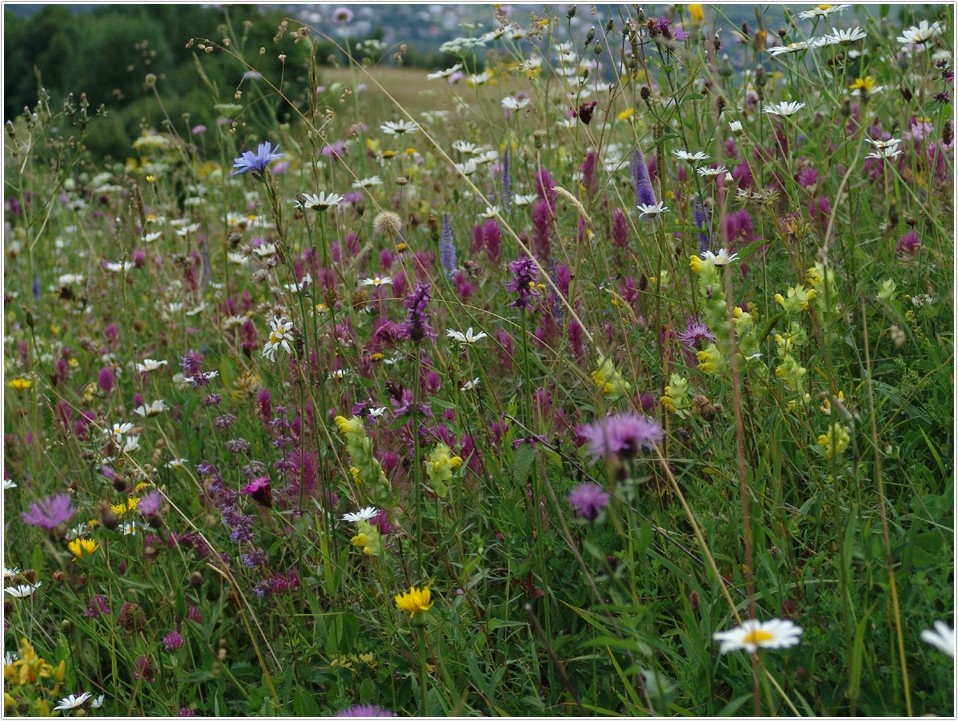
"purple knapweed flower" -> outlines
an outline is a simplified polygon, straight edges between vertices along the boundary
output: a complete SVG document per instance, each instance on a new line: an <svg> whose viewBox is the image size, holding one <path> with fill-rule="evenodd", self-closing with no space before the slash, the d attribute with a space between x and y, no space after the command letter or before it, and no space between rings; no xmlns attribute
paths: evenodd
<svg viewBox="0 0 958 721"><path fill-rule="evenodd" d="M612 496L596 483L586 482L578 485L569 493L567 499L576 515L590 521L596 519L608 505Z"/></svg>
<svg viewBox="0 0 958 721"><path fill-rule="evenodd" d="M245 151L238 157L234 159L234 168L232 175L240 174L251 171L254 173L262 173L266 168L269 163L283 156L279 151L279 145L274 149L269 141L258 144L257 152L249 151Z"/></svg>
<svg viewBox="0 0 958 721"><path fill-rule="evenodd" d="M579 427L578 431L587 441L591 465L602 458L615 457L626 459L633 457L644 447L651 448L664 438L664 432L658 423L652 419L641 416L634 412L608 416L591 424Z"/></svg>
<svg viewBox="0 0 958 721"><path fill-rule="evenodd" d="M391 711L382 708L376 705L354 705L337 713L336 717L392 717L393 715Z"/></svg>
<svg viewBox="0 0 958 721"><path fill-rule="evenodd" d="M524 257L509 263L508 268L513 275L513 279L507 286L508 291L518 293L518 298L509 306L521 309L529 309L531 305L530 300L534 294L534 287L538 277L538 269L532 258Z"/></svg>
<svg viewBox="0 0 958 721"><path fill-rule="evenodd" d="M163 494L156 490L154 490L142 496L136 509L146 518L157 516L163 508L164 500Z"/></svg>
<svg viewBox="0 0 958 721"><path fill-rule="evenodd" d="M72 518L76 511L72 503L72 497L65 493L47 497L31 504L28 510L21 515L22 520L27 524L50 531L66 523Z"/></svg>

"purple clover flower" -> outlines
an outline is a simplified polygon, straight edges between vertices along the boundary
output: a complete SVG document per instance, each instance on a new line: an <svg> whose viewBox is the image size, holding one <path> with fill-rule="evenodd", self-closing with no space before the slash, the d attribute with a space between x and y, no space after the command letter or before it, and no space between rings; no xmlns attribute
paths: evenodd
<svg viewBox="0 0 958 721"><path fill-rule="evenodd" d="M182 636L179 632L174 630L167 634L163 638L163 643L165 651L176 651L184 645L184 640Z"/></svg>
<svg viewBox="0 0 958 721"><path fill-rule="evenodd" d="M269 141L258 144L257 152L249 151L245 151L238 157L234 159L234 168L232 175L244 173L251 171L255 173L262 173L266 168L269 163L283 156L279 151L279 145L274 149Z"/></svg>
<svg viewBox="0 0 958 721"><path fill-rule="evenodd" d="M664 438L664 432L656 421L633 412L628 412L607 417L585 426L580 426L578 430L588 443L588 452L591 456L590 463L594 465L600 458L615 457L627 459L636 455L643 447L651 448Z"/></svg>
<svg viewBox="0 0 958 721"><path fill-rule="evenodd" d="M72 518L76 511L72 503L72 497L65 493L48 497L31 504L27 512L23 513L21 517L24 522L30 525L51 531L66 523Z"/></svg>
<svg viewBox="0 0 958 721"><path fill-rule="evenodd" d="M610 494L604 490L597 483L586 482L578 485L569 493L567 499L576 515L590 521L596 519L609 503L611 499Z"/></svg>

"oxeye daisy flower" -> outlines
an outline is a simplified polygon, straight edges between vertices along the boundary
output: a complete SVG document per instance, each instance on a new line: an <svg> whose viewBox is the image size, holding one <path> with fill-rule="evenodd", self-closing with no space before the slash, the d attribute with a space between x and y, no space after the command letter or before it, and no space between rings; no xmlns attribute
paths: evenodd
<svg viewBox="0 0 958 721"><path fill-rule="evenodd" d="M876 159L881 160L894 158L902 154L901 150L896 144L878 149L866 155L866 159Z"/></svg>
<svg viewBox="0 0 958 721"><path fill-rule="evenodd" d="M716 253L709 251L705 251L701 254L702 260L710 260L714 265L719 267L727 265L738 259L738 253L729 254L728 249L722 248Z"/></svg>
<svg viewBox="0 0 958 721"><path fill-rule="evenodd" d="M663 202L659 202L651 206L647 204L638 205L637 208L643 217L655 217L669 211L669 208Z"/></svg>
<svg viewBox="0 0 958 721"><path fill-rule="evenodd" d="M710 156L700 151L694 153L690 153L685 150L677 149L672 152L679 159L692 163L708 161Z"/></svg>
<svg viewBox="0 0 958 721"><path fill-rule="evenodd" d="M373 506L365 507L354 513L347 513L342 516L342 519L347 522L354 523L361 521L368 521L379 514L379 509Z"/></svg>
<svg viewBox="0 0 958 721"><path fill-rule="evenodd" d="M234 168L232 175L244 173L252 171L254 173L261 173L265 170L269 163L283 156L283 153L279 152L279 145L274 149L269 141L259 144L255 153L252 151L245 151L238 157L234 159Z"/></svg>
<svg viewBox="0 0 958 721"><path fill-rule="evenodd" d="M369 287L367 286L378 287L388 285L392 285L393 281L391 277L387 276L374 276L376 277L363 279L359 282L360 287Z"/></svg>
<svg viewBox="0 0 958 721"><path fill-rule="evenodd" d="M720 165L720 166L714 168L706 167L699 167L695 172L702 177L714 177L728 172L725 166Z"/></svg>
<svg viewBox="0 0 958 721"><path fill-rule="evenodd" d="M89 692L84 692L78 696L73 694L61 700L58 705L53 708L54 711L65 711L75 709L83 705L92 694Z"/></svg>
<svg viewBox="0 0 958 721"><path fill-rule="evenodd" d="M781 103L768 104L763 109L764 113L781 116L790 116L795 114L800 110L805 107L806 103L802 102L779 102Z"/></svg>
<svg viewBox="0 0 958 721"><path fill-rule="evenodd" d="M719 651L723 654L737 650L745 650L754 654L760 648L768 648L775 649L786 648L799 644L803 629L788 620L773 619L765 622L751 619L744 622L742 626L713 634L713 639L721 643Z"/></svg>
<svg viewBox="0 0 958 721"><path fill-rule="evenodd" d="M427 587L420 589L416 587L411 587L408 593L395 595L395 603L398 610L408 612L412 618L421 613L428 611L433 605L430 589Z"/></svg>
<svg viewBox="0 0 958 721"><path fill-rule="evenodd" d="M465 333L459 332L451 329L447 330L447 337L452 338L460 343L467 344L473 344L488 336L485 332L480 332L473 335L473 330L470 326Z"/></svg>
<svg viewBox="0 0 958 721"><path fill-rule="evenodd" d="M836 13L840 13L851 6L850 4L841 4L837 5L821 4L811 10L804 11L798 14L799 19L814 19L828 16Z"/></svg>
<svg viewBox="0 0 958 721"><path fill-rule="evenodd" d="M427 80L446 79L459 72L463 69L463 65L458 63L450 68L429 74L426 75Z"/></svg>
<svg viewBox="0 0 958 721"><path fill-rule="evenodd" d="M293 327L293 323L283 318L275 318L270 321L271 325L271 331L269 339L265 345L262 356L274 362L276 352L280 347L288 353L292 352L289 342Z"/></svg>
<svg viewBox="0 0 958 721"><path fill-rule="evenodd" d="M380 128L385 134L390 135L399 136L416 132L420 127L414 122L404 120L402 121L388 121L383 123Z"/></svg>
<svg viewBox="0 0 958 721"><path fill-rule="evenodd" d="M939 35L943 32L943 26L938 20L930 25L926 20L922 20L918 26L913 26L903 31L903 34L896 39L900 44L924 45Z"/></svg>
<svg viewBox="0 0 958 721"><path fill-rule="evenodd" d="M143 417L151 417L159 414L169 409L161 398L149 404L141 405L133 410L134 413Z"/></svg>
<svg viewBox="0 0 958 721"><path fill-rule="evenodd" d="M353 182L351 187L361 189L382 185L382 179L378 176L372 176L367 178L359 179Z"/></svg>
<svg viewBox="0 0 958 721"><path fill-rule="evenodd" d="M807 41L796 41L785 45L768 48L767 51L771 57L776 57L801 51L816 46Z"/></svg>
<svg viewBox="0 0 958 721"><path fill-rule="evenodd" d="M141 373L147 373L158 369L168 364L168 361L164 360L159 361L147 358L140 363L136 363L136 370Z"/></svg>
<svg viewBox="0 0 958 721"><path fill-rule="evenodd" d="M826 45L832 45L836 44L847 45L866 38L867 34L858 27L851 29L833 29L831 35L826 35L821 38L821 44Z"/></svg>
<svg viewBox="0 0 958 721"><path fill-rule="evenodd" d="M332 207L336 207L344 200L344 196L334 193L326 193L322 191L318 194L309 194L301 193L297 195L295 206L300 209L316 209L321 212L326 210Z"/></svg>
<svg viewBox="0 0 958 721"><path fill-rule="evenodd" d="M42 582L38 582L34 584L23 584L4 588L4 592L9 595L16 598L25 598L33 595L39 588Z"/></svg>
<svg viewBox="0 0 958 721"><path fill-rule="evenodd" d="M476 389L480 384L480 379L478 377L466 382L461 386L460 391L464 392L468 392Z"/></svg>
<svg viewBox="0 0 958 721"><path fill-rule="evenodd" d="M926 629L920 632L920 636L921 640L935 647L953 658L955 657L955 636L954 629L941 621L935 621L934 626L934 630Z"/></svg>

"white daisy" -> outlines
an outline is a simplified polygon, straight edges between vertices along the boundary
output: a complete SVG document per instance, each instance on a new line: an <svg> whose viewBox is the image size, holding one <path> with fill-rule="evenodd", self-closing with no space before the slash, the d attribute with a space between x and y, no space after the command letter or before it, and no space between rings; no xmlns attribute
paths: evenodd
<svg viewBox="0 0 958 721"><path fill-rule="evenodd" d="M352 188L362 189L382 185L382 181L379 176L370 176L372 177L355 180L352 184Z"/></svg>
<svg viewBox="0 0 958 721"><path fill-rule="evenodd" d="M850 30L844 29L837 29L833 28L831 35L824 36L828 44L839 44L846 45L866 38L867 34L858 27Z"/></svg>
<svg viewBox="0 0 958 721"><path fill-rule="evenodd" d="M701 256L703 260L708 260L712 261L714 265L719 267L727 265L738 259L738 254L729 254L728 250L722 247L717 254L710 251L706 251L702 252Z"/></svg>
<svg viewBox="0 0 958 721"><path fill-rule="evenodd" d="M763 109L764 113L782 116L790 116L795 114L807 105L803 102L782 102L766 105Z"/></svg>
<svg viewBox="0 0 958 721"><path fill-rule="evenodd" d="M516 194L513 199L514 204L518 206L523 206L528 205L532 203L538 198L538 194L530 194L526 195Z"/></svg>
<svg viewBox="0 0 958 721"><path fill-rule="evenodd" d="M867 142L877 149L885 149L896 146L902 142L902 139L896 138L891 138L887 140L875 140L866 137L864 142Z"/></svg>
<svg viewBox="0 0 958 721"><path fill-rule="evenodd" d="M654 205L640 204L637 207L643 217L654 217L666 212L670 209L661 202L660 202Z"/></svg>
<svg viewBox="0 0 958 721"><path fill-rule="evenodd" d="M500 214L502 209L497 205L493 206L489 206L483 211L477 214L477 217L484 219L491 219L495 218Z"/></svg>
<svg viewBox="0 0 958 721"><path fill-rule="evenodd" d="M505 109L514 111L522 109L528 106L531 102L529 98L519 98L511 96L506 96L501 102L502 107Z"/></svg>
<svg viewBox="0 0 958 721"><path fill-rule="evenodd" d="M450 77L456 73L462 70L462 65L458 63L450 68L440 71L428 74L426 76L428 80L441 79L445 79Z"/></svg>
<svg viewBox="0 0 958 721"><path fill-rule="evenodd" d="M89 692L84 692L78 696L71 694L67 697L62 699L58 705L53 708L54 711L62 711L71 710L83 705L92 694Z"/></svg>
<svg viewBox="0 0 958 721"><path fill-rule="evenodd" d="M126 435L130 433L134 429L134 425L131 423L114 423L111 428L106 428L104 432L118 442Z"/></svg>
<svg viewBox="0 0 958 721"><path fill-rule="evenodd" d="M3 579L11 578L15 577L20 574L20 570L18 567L8 568L4 566L3 569Z"/></svg>
<svg viewBox="0 0 958 721"><path fill-rule="evenodd" d="M127 454L134 452L140 448L138 441L139 437L138 435L132 435L125 438L121 451L122 453Z"/></svg>
<svg viewBox="0 0 958 721"><path fill-rule="evenodd" d="M288 353L292 352L289 340L293 327L293 323L283 318L275 318L270 321L271 325L271 331L269 339L265 345L262 356L268 358L270 361L275 362L275 353L280 347Z"/></svg>
<svg viewBox="0 0 958 721"><path fill-rule="evenodd" d="M179 458L171 460L165 464L166 467L172 469L181 467L185 467L189 462L187 458Z"/></svg>
<svg viewBox="0 0 958 721"><path fill-rule="evenodd" d="M309 285L312 281L311 276L306 275L300 283L285 284L284 287L291 292L301 292L307 289Z"/></svg>
<svg viewBox="0 0 958 721"><path fill-rule="evenodd" d="M944 32L941 22L937 21L930 25L926 20L922 20L918 26L913 26L903 31L903 34L897 38L897 42L904 44L923 45Z"/></svg>
<svg viewBox="0 0 958 721"><path fill-rule="evenodd" d="M720 652L724 654L736 650L745 650L751 653L755 652L760 648L770 648L774 649L787 648L798 644L803 630L792 622L788 620L773 619L765 622L749 619L742 626L713 634L713 639L721 642Z"/></svg>
<svg viewBox="0 0 958 721"><path fill-rule="evenodd" d="M463 344L473 344L484 338L488 336L485 332L481 332L474 334L472 327L469 327L465 333L459 332L451 329L447 330L447 336Z"/></svg>
<svg viewBox="0 0 958 721"><path fill-rule="evenodd" d="M4 479L3 490L10 490L17 487L17 484L12 480L8 479Z"/></svg>
<svg viewBox="0 0 958 721"><path fill-rule="evenodd" d="M677 149L672 152L678 159L690 162L703 162L709 160L710 156L700 151L693 153L683 150Z"/></svg>
<svg viewBox="0 0 958 721"><path fill-rule="evenodd" d="M133 410L134 413L143 417L151 417L159 414L169 409L161 398L149 404L141 405Z"/></svg>
<svg viewBox="0 0 958 721"><path fill-rule="evenodd" d="M785 45L773 47L767 49L768 53L773 57L801 51L813 46L807 41L798 41Z"/></svg>
<svg viewBox="0 0 958 721"><path fill-rule="evenodd" d="M464 383L460 390L464 392L472 391L480 385L480 381L479 377Z"/></svg>
<svg viewBox="0 0 958 721"><path fill-rule="evenodd" d="M375 277L362 279L359 284L362 287L372 286L373 287L378 287L386 285L392 285L393 282L391 277L387 276L383 277L377 276Z"/></svg>
<svg viewBox="0 0 958 721"><path fill-rule="evenodd" d="M103 266L106 270L116 273L129 271L134 267L134 263L131 261L125 261L121 263L105 262Z"/></svg>
<svg viewBox="0 0 958 721"><path fill-rule="evenodd" d="M259 257L264 258L277 254L277 247L272 243L266 243L253 248L252 252Z"/></svg>
<svg viewBox="0 0 958 721"><path fill-rule="evenodd" d="M136 370L141 373L145 373L157 370L163 366L168 365L168 361L164 360L157 360L146 358L140 363L136 363Z"/></svg>
<svg viewBox="0 0 958 721"><path fill-rule="evenodd" d="M894 158L902 154L902 150L896 145L879 149L866 155L866 159L876 159L881 160Z"/></svg>
<svg viewBox="0 0 958 721"><path fill-rule="evenodd" d="M955 636L954 629L941 621L935 621L934 626L934 630L926 629L920 632L920 636L921 640L935 647L953 658L955 657Z"/></svg>
<svg viewBox="0 0 958 721"><path fill-rule="evenodd" d="M732 133L737 134L741 133L743 130L743 126L741 121L729 121L729 128Z"/></svg>
<svg viewBox="0 0 958 721"><path fill-rule="evenodd" d="M306 194L304 193L297 195L295 206L301 209L310 209L314 208L320 211L324 211L331 207L337 207L345 198L341 195L334 193L326 194L323 190L318 194Z"/></svg>
<svg viewBox="0 0 958 721"><path fill-rule="evenodd" d="M4 592L9 595L18 598L25 598L34 594L38 589L42 583L38 581L36 584L23 584L4 588Z"/></svg>
<svg viewBox="0 0 958 721"><path fill-rule="evenodd" d="M477 153L482 149L474 143L459 139L452 143L452 148L461 153L467 155Z"/></svg>
<svg viewBox="0 0 958 721"><path fill-rule="evenodd" d="M696 169L697 174L703 177L712 177L720 175L727 172L727 168L721 165L715 168L705 167L700 167Z"/></svg>
<svg viewBox="0 0 958 721"><path fill-rule="evenodd" d="M96 709L101 708L106 697L102 694L91 702L91 708Z"/></svg>
<svg viewBox="0 0 958 721"><path fill-rule="evenodd" d="M399 136L416 132L420 127L414 122L403 120L398 122L388 121L382 124L380 128L385 134Z"/></svg>
<svg viewBox="0 0 958 721"><path fill-rule="evenodd" d="M387 411L387 407L376 407L368 410L367 412L369 417L376 419L383 417Z"/></svg>
<svg viewBox="0 0 958 721"><path fill-rule="evenodd" d="M850 4L831 5L829 4L821 4L811 10L801 12L797 15L801 19L812 19L829 16L836 13L840 13L851 6Z"/></svg>
<svg viewBox="0 0 958 721"><path fill-rule="evenodd" d="M364 520L369 520L378 515L379 511L376 507L365 507L354 513L347 513L343 515L342 519L347 522L354 523Z"/></svg>

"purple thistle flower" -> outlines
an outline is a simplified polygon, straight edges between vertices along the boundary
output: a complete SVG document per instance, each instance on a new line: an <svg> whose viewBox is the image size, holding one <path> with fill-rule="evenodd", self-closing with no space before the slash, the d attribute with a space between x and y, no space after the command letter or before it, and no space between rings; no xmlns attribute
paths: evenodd
<svg viewBox="0 0 958 721"><path fill-rule="evenodd" d="M632 157L631 168L632 176L638 205L649 205L653 206L657 204L649 175L649 171L640 149L637 146Z"/></svg>
<svg viewBox="0 0 958 721"><path fill-rule="evenodd" d="M448 213L444 213L442 217L442 225L440 233L440 260L443 267L447 274L451 276L456 268L456 249L453 240L453 235L450 221L450 217Z"/></svg>
<svg viewBox="0 0 958 721"><path fill-rule="evenodd" d="M700 201L695 200L693 206L693 216L695 224L699 229L698 237L699 241L698 248L700 254L709 250L710 244L710 240L708 230L711 218L711 213Z"/></svg>
<svg viewBox="0 0 958 721"><path fill-rule="evenodd" d="M696 321L690 321L685 330L679 333L677 337L681 343L691 350L696 349L699 342L704 341L716 342L716 339L707 326L700 322Z"/></svg>
<svg viewBox="0 0 958 721"><path fill-rule="evenodd" d="M141 497L140 502L137 508L142 515L147 518L157 516L163 507L164 501L164 497L159 491L153 490Z"/></svg>
<svg viewBox="0 0 958 721"><path fill-rule="evenodd" d="M163 643L165 651L176 651L184 645L184 640L182 636L179 632L174 630L167 634L163 638Z"/></svg>
<svg viewBox="0 0 958 721"><path fill-rule="evenodd" d="M614 456L626 459L635 456L642 447L651 448L664 438L664 432L657 422L632 412L610 416L585 426L580 426L578 430L589 444L588 451L591 457L590 464L594 464L600 459Z"/></svg>
<svg viewBox="0 0 958 721"><path fill-rule="evenodd" d="M612 496L596 483L586 482L578 485L569 493L567 499L576 515L590 521L596 519L609 503Z"/></svg>
<svg viewBox="0 0 958 721"><path fill-rule="evenodd" d="M508 268L513 275L513 279L507 286L508 291L518 293L518 298L509 306L521 309L527 309L531 307L530 299L534 293L533 287L538 279L538 270L532 258L524 257L509 263Z"/></svg>
<svg viewBox="0 0 958 721"><path fill-rule="evenodd" d="M76 511L72 503L72 497L65 493L48 497L31 504L27 512L23 513L21 517L24 522L30 525L51 531L66 523L72 518Z"/></svg>
<svg viewBox="0 0 958 721"><path fill-rule="evenodd" d="M271 143L267 141L259 144L256 152L250 151L245 151L238 157L234 159L234 168L232 175L240 174L251 171L255 173L262 173L266 168L269 163L283 156L279 151L279 145L274 150Z"/></svg>
<svg viewBox="0 0 958 721"><path fill-rule="evenodd" d="M376 705L354 705L337 713L336 717L392 717L393 715L391 711L382 708Z"/></svg>
<svg viewBox="0 0 958 721"><path fill-rule="evenodd" d="M407 311L407 319L404 324L404 331L407 337L415 343L420 343L426 336L433 338L437 336L428 322L428 317L426 313L426 307L430 299L430 284L419 283L412 294L407 297L405 304Z"/></svg>
<svg viewBox="0 0 958 721"><path fill-rule="evenodd" d="M506 212L511 212L514 194L512 185L511 170L510 145L507 145L503 154L501 166L501 175L502 197L503 206Z"/></svg>

